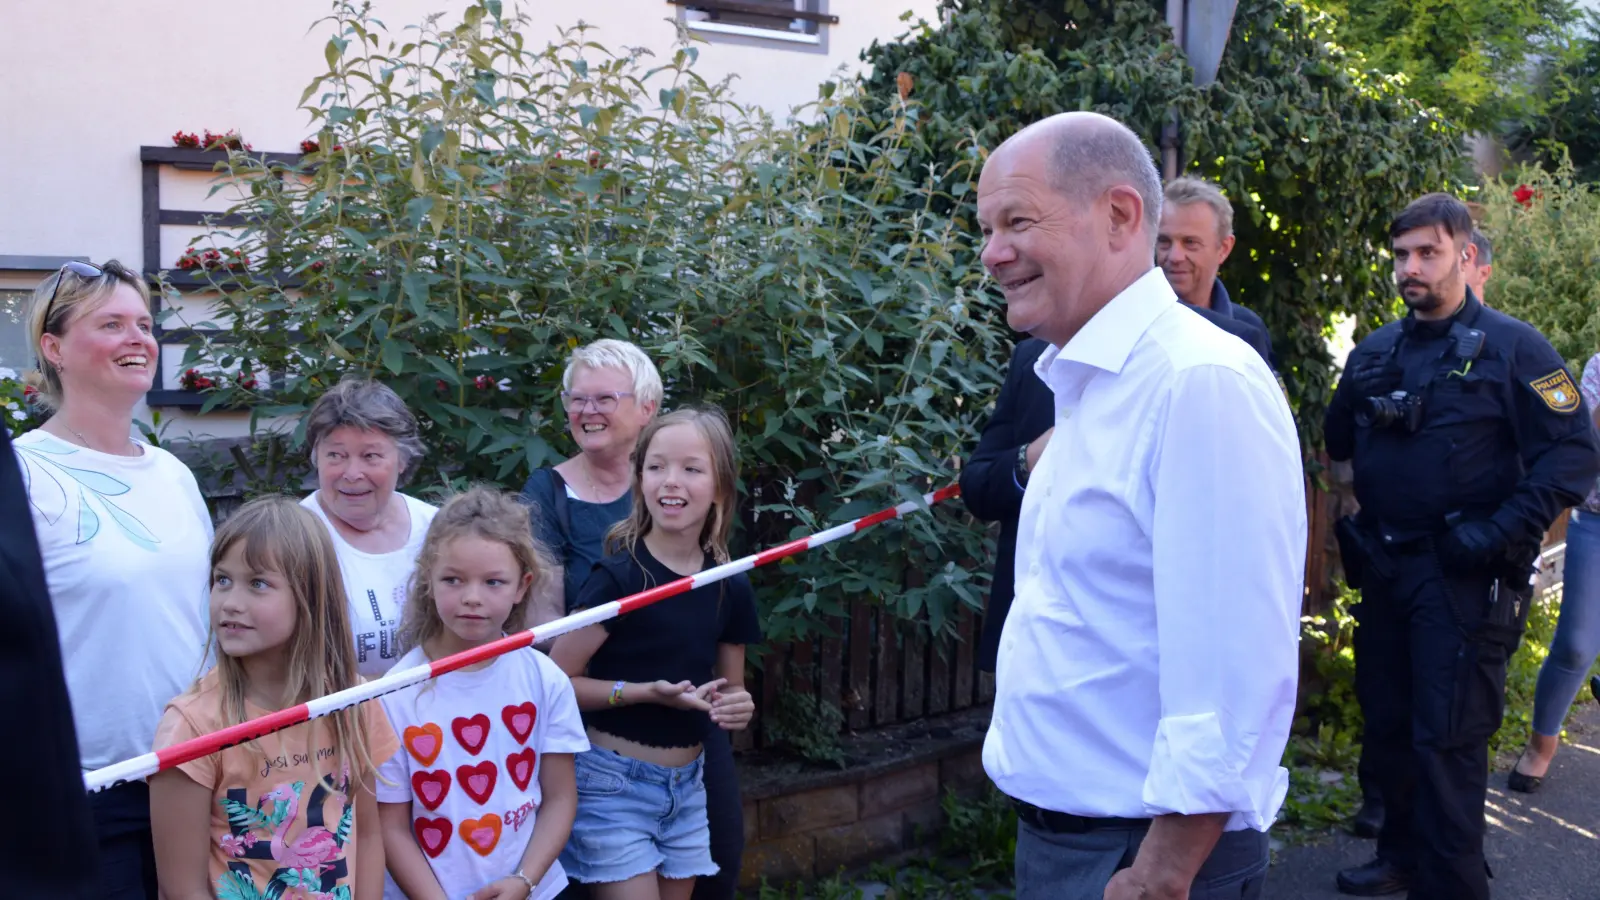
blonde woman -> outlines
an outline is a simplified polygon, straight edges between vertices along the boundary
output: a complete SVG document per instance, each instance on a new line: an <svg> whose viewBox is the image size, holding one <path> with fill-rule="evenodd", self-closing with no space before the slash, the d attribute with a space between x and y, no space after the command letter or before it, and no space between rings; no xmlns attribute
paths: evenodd
<svg viewBox="0 0 1600 900"><path fill-rule="evenodd" d="M165 704L192 682L204 656L211 520L192 472L172 454L131 437L133 408L151 387L158 358L147 288L137 274L113 261L100 266L70 262L35 290L27 323L39 368L28 377L50 417L43 426L14 440L57 622L83 771L96 769L148 751ZM100 896L112 900L155 900L156 891L147 784L135 781L91 796L98 848Z"/></svg>

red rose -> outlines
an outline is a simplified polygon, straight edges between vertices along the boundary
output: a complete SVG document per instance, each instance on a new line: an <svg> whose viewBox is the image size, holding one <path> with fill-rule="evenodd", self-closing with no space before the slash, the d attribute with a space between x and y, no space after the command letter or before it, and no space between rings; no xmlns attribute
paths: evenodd
<svg viewBox="0 0 1600 900"><path fill-rule="evenodd" d="M491 390L494 386L494 382L488 375L479 375L474 382L475 386L480 390Z"/></svg>
<svg viewBox="0 0 1600 900"><path fill-rule="evenodd" d="M1525 184L1520 184L1513 193L1513 198L1515 202L1526 207L1530 207L1535 194L1534 190Z"/></svg>

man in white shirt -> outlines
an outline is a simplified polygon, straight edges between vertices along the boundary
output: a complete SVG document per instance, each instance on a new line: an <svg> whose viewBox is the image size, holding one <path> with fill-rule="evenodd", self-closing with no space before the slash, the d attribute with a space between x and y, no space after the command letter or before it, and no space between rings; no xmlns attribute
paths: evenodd
<svg viewBox="0 0 1600 900"><path fill-rule="evenodd" d="M1053 391L1057 427L1027 483L1019 525L1014 604L1000 636L994 714L984 747L984 767L997 786L1017 802L1020 822L1015 864L1018 900L1260 897L1268 861L1267 834L1287 791L1288 775L1280 765L1295 701L1306 526L1300 447L1290 411L1267 364L1242 341L1184 310L1153 258L1163 192L1149 152L1127 127L1098 114L1075 112L1051 117L1017 133L989 156L979 183L978 214L986 240L982 261L1004 291L1008 324L1049 342L1035 369Z"/></svg>

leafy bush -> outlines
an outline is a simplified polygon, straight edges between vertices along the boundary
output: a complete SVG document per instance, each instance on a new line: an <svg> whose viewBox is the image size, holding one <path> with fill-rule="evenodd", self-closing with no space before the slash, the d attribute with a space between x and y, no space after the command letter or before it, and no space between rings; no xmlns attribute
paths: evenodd
<svg viewBox="0 0 1600 900"><path fill-rule="evenodd" d="M950 212L963 224L973 221L970 165L1001 140L1043 115L1076 108L1100 111L1124 121L1156 149L1168 107L1179 112L1192 172L1219 182L1235 204L1238 246L1221 274L1234 297L1261 314L1274 338L1307 453L1320 443L1322 413L1335 377L1325 338L1334 313L1353 314L1369 326L1391 317L1394 295L1385 251L1388 221L1404 201L1431 190L1448 189L1460 158L1459 131L1406 96L1397 80L1359 69L1332 41L1332 22L1292 1L1241 0L1217 82L1203 89L1192 86L1189 70L1155 3L1090 4L1079 0L951 0L945 25L918 24L904 40L872 46L865 57L875 68L867 87L880 112L898 108L900 86L909 79L917 139L907 148L920 164L931 164L943 192L957 199Z"/></svg>
<svg viewBox="0 0 1600 900"><path fill-rule="evenodd" d="M1490 304L1539 328L1578 376L1587 360L1600 349L1600 283L1594 275L1600 268L1600 190L1579 180L1565 159L1554 171L1526 165L1482 186L1480 229L1494 241L1493 274L1486 289Z"/></svg>
<svg viewBox="0 0 1600 900"><path fill-rule="evenodd" d="M479 479L518 487L532 468L568 453L556 396L569 348L603 336L633 340L656 359L668 384L668 406L700 399L726 408L739 434L746 545L769 545L911 497L954 478L949 462L966 450L1008 351L983 295L968 223L948 216L942 173L911 164L914 125L902 107L866 107L851 89L827 85L799 125L781 129L696 75L691 46L655 63L641 49L612 55L580 27L542 51L525 45L522 19L504 14L498 0L479 0L450 28L431 18L399 45L354 2L336 2L326 71L309 85L302 101L319 128L315 150L295 165L266 165L235 151L221 180L243 186L248 195L229 210L250 224L209 234L195 244L238 244L250 258L247 271L206 273L223 294L213 316L226 333L194 345L183 365L260 377L222 377L206 405L253 403L258 448L278 445L264 436L349 372L372 374L396 389L423 422L429 450L418 478L433 491ZM754 573L772 641L817 627L817 613L840 615L851 594L870 593L909 616L926 609L934 630L947 629L957 604L980 602L958 559L983 558L982 535L950 512L916 516ZM911 554L930 574L923 586L905 586Z"/></svg>
<svg viewBox="0 0 1600 900"><path fill-rule="evenodd" d="M845 722L843 712L837 704L823 702L814 694L801 692L786 685L779 689L775 706L762 724L762 734L767 745L783 749L809 762L836 768L846 768L846 759L840 740Z"/></svg>
<svg viewBox="0 0 1600 900"><path fill-rule="evenodd" d="M1600 12L1585 9L1580 25L1569 32L1565 40L1545 54L1532 80L1535 100L1529 113L1512 119L1502 129L1506 146L1513 154L1531 156L1549 169L1559 168L1563 154L1570 158L1578 178L1588 182L1600 180Z"/></svg>
<svg viewBox="0 0 1600 900"><path fill-rule="evenodd" d="M1312 4L1330 16L1338 43L1361 53L1374 68L1405 78L1406 90L1426 105L1437 108L1449 119L1472 131L1491 132L1508 118L1515 118L1540 105L1535 82L1525 75L1534 63L1564 45L1576 12L1571 0L1456 0L1440 4L1420 4L1403 0L1315 0Z"/></svg>

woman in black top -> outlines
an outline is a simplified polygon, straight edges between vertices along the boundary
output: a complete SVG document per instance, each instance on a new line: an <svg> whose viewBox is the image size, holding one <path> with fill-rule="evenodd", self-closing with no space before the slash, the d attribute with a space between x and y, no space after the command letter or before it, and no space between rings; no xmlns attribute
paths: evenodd
<svg viewBox="0 0 1600 900"><path fill-rule="evenodd" d="M743 687L745 645L762 639L748 579L741 573L559 638L550 655L571 677L593 749L575 757L579 797L578 817L560 862L572 878L591 885L598 900L636 896L646 881L663 900L689 899L696 879L719 873L711 853L702 770L708 724L724 729L745 727L752 703ZM583 585L578 607L599 606L727 562L737 477L731 429L719 410L686 409L670 413L645 428L634 457L633 511L606 539L606 556Z"/></svg>

